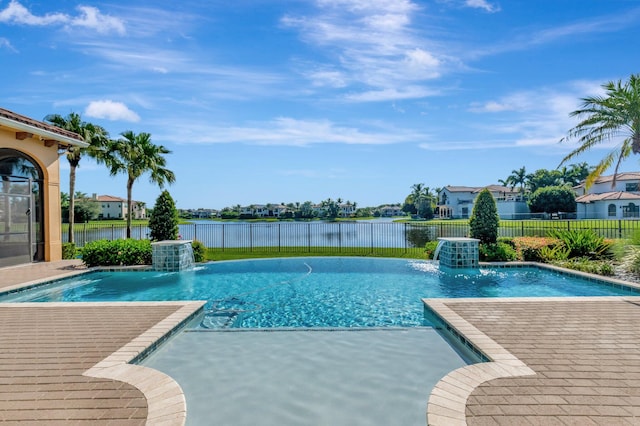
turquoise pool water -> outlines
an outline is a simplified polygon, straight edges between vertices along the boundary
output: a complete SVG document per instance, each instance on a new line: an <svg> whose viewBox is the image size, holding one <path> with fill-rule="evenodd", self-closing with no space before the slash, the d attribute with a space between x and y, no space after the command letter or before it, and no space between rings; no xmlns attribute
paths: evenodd
<svg viewBox="0 0 640 426"><path fill-rule="evenodd" d="M441 269L434 262L400 259L333 257L311 257L219 262L210 263L192 270L175 273L141 272L96 272L0 297L0 302L53 301L146 301L169 300L207 300L206 315L199 327L206 328L337 327L410 327L430 325L424 314L421 298L573 296L639 295L637 290L620 288L534 267L522 268Z"/></svg>

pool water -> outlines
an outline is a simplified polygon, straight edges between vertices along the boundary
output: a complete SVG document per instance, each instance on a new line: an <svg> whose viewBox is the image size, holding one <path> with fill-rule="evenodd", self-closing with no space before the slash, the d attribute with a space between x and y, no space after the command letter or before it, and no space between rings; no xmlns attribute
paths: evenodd
<svg viewBox="0 0 640 426"><path fill-rule="evenodd" d="M229 328L315 327L410 327L431 325L425 317L421 298L504 297L538 297L637 295L639 290L621 288L535 267L516 268L440 269L436 262L400 259L333 257L308 257L216 262L207 264L193 270L173 273L143 272L96 272L0 297L0 302L37 301L147 301L170 300L207 300L205 316L199 327L212 329Z"/></svg>

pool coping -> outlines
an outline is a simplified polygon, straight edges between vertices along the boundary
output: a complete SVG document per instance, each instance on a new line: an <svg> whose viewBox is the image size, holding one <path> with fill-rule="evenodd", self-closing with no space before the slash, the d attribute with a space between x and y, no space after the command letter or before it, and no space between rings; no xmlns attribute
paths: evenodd
<svg viewBox="0 0 640 426"><path fill-rule="evenodd" d="M201 313L207 301L188 301L182 302L172 301L170 302L85 302L95 306L134 306L138 305L147 306L179 306L179 309L90 368L83 373L84 376L99 378L111 379L131 384L143 393L147 401L148 406L147 425L173 424L184 425L186 421L187 407L183 390L173 378L157 370L136 364L135 363L155 349L194 318ZM67 302L75 304L79 302Z"/></svg>

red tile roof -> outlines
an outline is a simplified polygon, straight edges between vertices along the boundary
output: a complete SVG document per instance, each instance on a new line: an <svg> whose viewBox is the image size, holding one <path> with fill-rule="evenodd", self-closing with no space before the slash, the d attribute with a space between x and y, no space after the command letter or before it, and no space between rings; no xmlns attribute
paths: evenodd
<svg viewBox="0 0 640 426"><path fill-rule="evenodd" d="M14 122L24 124L36 128L61 135L62 136L82 142L85 140L79 135L75 133L50 124L35 120L8 110L0 108L0 117L7 119Z"/></svg>

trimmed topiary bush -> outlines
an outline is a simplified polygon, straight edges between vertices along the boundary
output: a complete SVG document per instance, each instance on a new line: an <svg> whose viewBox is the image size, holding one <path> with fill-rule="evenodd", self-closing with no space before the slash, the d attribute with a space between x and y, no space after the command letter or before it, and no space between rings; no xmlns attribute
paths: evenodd
<svg viewBox="0 0 640 426"><path fill-rule="evenodd" d="M177 240L179 233L178 226L179 216L173 199L168 191L164 190L158 197L149 220L150 238L152 241L173 240Z"/></svg>
<svg viewBox="0 0 640 426"><path fill-rule="evenodd" d="M151 242L146 240L120 239L118 240L100 240L87 243L82 250L82 260L84 264L90 267L99 266L121 266L142 265L151 264L152 260L152 251Z"/></svg>
<svg viewBox="0 0 640 426"><path fill-rule="evenodd" d="M481 244L493 244L497 242L499 219L496 202L489 190L485 188L481 191L476 199L473 209L472 215L469 222L470 230L470 237L479 239Z"/></svg>

